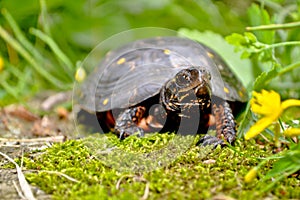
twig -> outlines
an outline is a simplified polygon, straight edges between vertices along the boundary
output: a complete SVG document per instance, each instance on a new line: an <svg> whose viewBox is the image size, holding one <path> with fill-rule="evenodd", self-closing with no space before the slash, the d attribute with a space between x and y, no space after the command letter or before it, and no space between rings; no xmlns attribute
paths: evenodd
<svg viewBox="0 0 300 200"><path fill-rule="evenodd" d="M150 191L150 182L145 179L145 178L134 175L124 175L117 181L116 188L118 191L120 188L121 181L125 178L133 178L133 179L141 182L145 182L146 184L144 191L144 193L142 197L141 196L141 200L146 200L148 198Z"/></svg>
<svg viewBox="0 0 300 200"><path fill-rule="evenodd" d="M148 198L150 191L150 182L148 181L147 180L146 184L143 197L140 199L145 200Z"/></svg>
<svg viewBox="0 0 300 200"><path fill-rule="evenodd" d="M54 107L56 105L62 102L66 101L71 98L71 95L73 95L69 92L62 92L52 95L42 102L41 107L43 110L47 111Z"/></svg>
<svg viewBox="0 0 300 200"><path fill-rule="evenodd" d="M76 179L69 176L61 172L54 171L42 170L41 171L37 170L32 170L34 171L41 172L50 173L48 174L53 174L64 177L65 178L73 182L79 183L81 181L76 180Z"/></svg>
<svg viewBox="0 0 300 200"><path fill-rule="evenodd" d="M116 185L116 189L119 190L120 188L121 181L125 178L131 178L136 176L133 175L124 175L121 177L120 178L117 182Z"/></svg>
<svg viewBox="0 0 300 200"><path fill-rule="evenodd" d="M19 166L14 160L7 155L1 152L0 153L0 154L8 160L15 165L17 172L19 182L22 192L27 200L35 200L35 198L31 190L30 186L26 180L21 168Z"/></svg>
<svg viewBox="0 0 300 200"><path fill-rule="evenodd" d="M39 138L23 139L18 139L4 138L0 138L0 142L17 142L21 144L24 143L30 143L39 142L37 143L46 142L61 142L65 141L66 137L62 135L58 136L49 137Z"/></svg>
<svg viewBox="0 0 300 200"><path fill-rule="evenodd" d="M26 199L23 194L19 187L18 186L15 181L12 181L15 188L18 194L21 199Z"/></svg>

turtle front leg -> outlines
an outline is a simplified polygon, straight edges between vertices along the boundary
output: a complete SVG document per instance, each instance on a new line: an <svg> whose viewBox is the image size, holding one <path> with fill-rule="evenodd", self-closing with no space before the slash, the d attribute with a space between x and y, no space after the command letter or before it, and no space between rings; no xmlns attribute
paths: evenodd
<svg viewBox="0 0 300 200"><path fill-rule="evenodd" d="M224 102L217 107L216 104L214 107L216 108L213 108L215 115L214 113L216 120L216 129L217 137L221 139L224 138L229 144L233 144L235 140L236 136L236 125L232 111L229 105L225 100Z"/></svg>
<svg viewBox="0 0 300 200"><path fill-rule="evenodd" d="M221 102L223 103L218 104L214 104L212 110L213 108L213 114L215 118L216 134L216 136L207 135L200 139L201 140L197 143L202 143L203 146L209 145L213 145L215 147L219 146L217 145L225 146L225 139L229 144L233 144L235 140L236 134L236 124L234 120L234 115L233 117L232 111L229 105L226 101Z"/></svg>
<svg viewBox="0 0 300 200"><path fill-rule="evenodd" d="M114 132L118 135L121 140L131 135L144 136L144 130L136 125L141 121L145 113L145 108L141 106L137 107L129 108L120 113L116 120L115 125Z"/></svg>

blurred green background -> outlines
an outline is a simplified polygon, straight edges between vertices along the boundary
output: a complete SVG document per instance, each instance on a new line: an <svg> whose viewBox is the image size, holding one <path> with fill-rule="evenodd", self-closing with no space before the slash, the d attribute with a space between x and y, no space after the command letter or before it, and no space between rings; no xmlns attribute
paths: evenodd
<svg viewBox="0 0 300 200"><path fill-rule="evenodd" d="M245 11L252 1L227 0L223 1L199 0L187 0L183 1L175 0L129 0L125 1L115 0L78 0L74 1L53 0L46 1L48 12L47 20L49 24L53 38L67 51L74 60L78 60L78 53L88 52L103 40L119 32L134 28L143 27L162 27L177 30L182 27L200 30L211 30L222 34L227 35L233 32L242 32L247 24L247 14ZM2 0L0 6L7 9L25 32L31 27L35 27L39 24L43 23L40 14L40 6L38 0L28 0L24 1L12 0ZM3 18L0 23L4 23Z"/></svg>
<svg viewBox="0 0 300 200"><path fill-rule="evenodd" d="M241 33L245 32L245 27L269 23L281 23L299 20L299 6L297 0L248 0L244 1L238 0L130 0L123 1L117 0L78 0L74 1L68 0L28 0L24 1L14 0L0 0L0 6L1 10L0 21L2 28L14 38L19 45L25 49L36 63L36 67L18 51L7 40L3 40L3 34L0 38L0 55L4 61L0 74L0 105L28 98L40 91L49 89L66 90L71 89L77 67L96 45L115 34L135 28L146 27L160 27L175 30L184 29L188 35L194 35L199 40L205 42L205 37L216 43L222 43L224 37L233 33ZM245 84L249 84L263 71L269 69L269 64L264 66L252 60L245 64L249 67L244 69L240 67L236 70L239 75ZM299 39L299 30L293 30L288 32L278 31L273 38L263 32L256 32L256 36L261 42L270 43L274 42ZM299 48L290 48L287 52L280 48L277 55L289 55L280 57L284 66L299 59ZM227 62L239 63L239 56L235 54L228 55L226 47L222 44L215 44L215 50L220 49L219 53L225 52ZM7 10L15 21L22 34L30 44L27 48L23 38L18 39L15 30L7 18ZM53 50L46 39L37 36L34 30L39 30L50 38L61 51ZM260 8L264 8L268 12L270 17L263 17ZM116 45L108 44L103 51L107 51ZM47 72L39 72L39 67L45 69ZM56 86L55 81L60 82ZM203 34L198 35L198 31ZM207 33L202 31L212 31Z"/></svg>

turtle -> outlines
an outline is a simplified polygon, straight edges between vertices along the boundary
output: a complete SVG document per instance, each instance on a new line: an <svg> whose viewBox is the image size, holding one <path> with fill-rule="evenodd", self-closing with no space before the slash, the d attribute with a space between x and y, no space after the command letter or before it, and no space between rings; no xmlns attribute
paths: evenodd
<svg viewBox="0 0 300 200"><path fill-rule="evenodd" d="M241 81L231 70L222 57L209 47L199 42L186 38L174 36L139 39L107 53L100 63L81 86L80 103L84 110L96 115L102 132L114 132L121 140L131 135L143 137L146 132L175 133L184 135L195 134L205 134L198 143L202 145L220 145L233 144L236 137L236 124L235 117L244 108L248 98L247 92ZM210 127L215 130L215 135L206 134Z"/></svg>

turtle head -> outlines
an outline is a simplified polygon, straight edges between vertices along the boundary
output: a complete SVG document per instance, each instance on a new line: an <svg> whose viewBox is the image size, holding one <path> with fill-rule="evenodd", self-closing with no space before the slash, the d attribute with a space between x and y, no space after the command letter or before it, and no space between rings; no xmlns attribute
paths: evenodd
<svg viewBox="0 0 300 200"><path fill-rule="evenodd" d="M204 68L194 67L190 67L180 71L171 79L165 84L162 90L160 95L161 101L164 105L167 110L178 111L195 106L207 106L206 101L210 101L211 91L210 81L211 77L209 72Z"/></svg>

